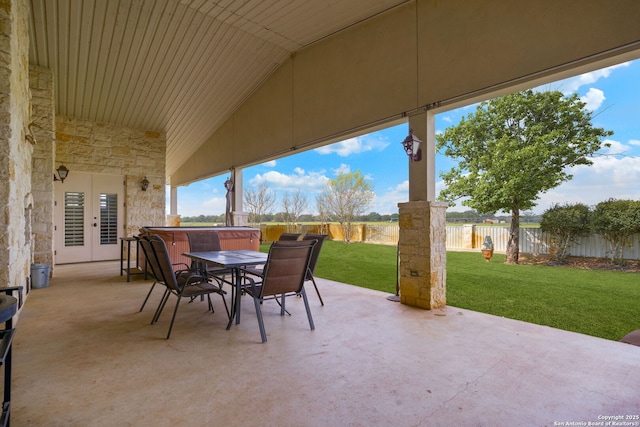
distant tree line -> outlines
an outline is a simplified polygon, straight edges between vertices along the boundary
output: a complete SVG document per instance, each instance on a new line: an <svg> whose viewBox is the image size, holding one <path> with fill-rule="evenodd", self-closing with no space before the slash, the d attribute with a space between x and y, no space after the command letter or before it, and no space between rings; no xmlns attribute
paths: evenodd
<svg viewBox="0 0 640 427"><path fill-rule="evenodd" d="M509 224L511 220L511 215L496 215L492 213L482 214L475 210L467 210L462 212L446 212L446 219L448 223L460 223L477 224L490 222L503 223ZM523 212L520 216L520 223L539 223L543 216L529 212Z"/></svg>
<svg viewBox="0 0 640 427"><path fill-rule="evenodd" d="M354 216L354 222L397 222L399 216L397 213L389 214L380 214L376 212L371 212L367 214ZM187 216L181 218L181 221L187 223L216 223L225 224L225 214L221 214L219 215L209 215ZM264 223L286 223L287 214L285 211L272 214L264 214L262 221ZM320 215L305 214L301 214L296 221L298 223L305 223L322 222Z"/></svg>
<svg viewBox="0 0 640 427"><path fill-rule="evenodd" d="M447 222L452 223L460 223L479 224L493 221L501 223L509 223L511 217L506 215L500 216L488 214L481 214L474 210L469 210L462 212L447 212L446 217ZM314 215L307 213L300 214L295 221L291 221L291 214L284 211L274 213L266 213L262 215L261 223L288 223L287 219L294 223L326 222L326 219L319 215ZM353 222L397 222L399 217L399 213L387 214L381 214L373 211L368 213L354 216ZM211 215L187 216L181 218L183 222L192 223L225 223L225 214ZM520 218L520 223L539 223L543 216L525 212Z"/></svg>

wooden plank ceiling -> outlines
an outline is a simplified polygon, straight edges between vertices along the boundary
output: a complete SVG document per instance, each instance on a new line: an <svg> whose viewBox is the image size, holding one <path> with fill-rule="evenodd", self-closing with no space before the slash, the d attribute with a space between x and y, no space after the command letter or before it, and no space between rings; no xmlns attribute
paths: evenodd
<svg viewBox="0 0 640 427"><path fill-rule="evenodd" d="M407 1L402 0L87 0L31 0L30 33L30 63L52 69L55 81L56 114L129 127L167 132L167 179L204 142L259 85L293 53L312 43Z"/></svg>

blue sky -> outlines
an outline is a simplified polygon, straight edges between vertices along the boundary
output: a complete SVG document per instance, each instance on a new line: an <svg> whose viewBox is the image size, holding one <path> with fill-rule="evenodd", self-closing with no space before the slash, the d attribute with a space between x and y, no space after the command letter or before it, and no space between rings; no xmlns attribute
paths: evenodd
<svg viewBox="0 0 640 427"><path fill-rule="evenodd" d="M615 131L607 140L612 147L600 151L592 166L579 166L572 169L573 179L541 195L532 213L541 213L555 203L584 203L591 206L610 198L640 200L640 60L635 60L542 86L541 90L559 90L566 94L577 93L586 104L586 108L594 113L593 125ZM404 124L244 169L243 175L245 188L254 187L265 181L279 196L287 192L293 193L299 190L307 196L309 213L316 213L315 200L326 182L342 172L359 170L373 185L377 197L366 211L387 214L397 213L397 203L408 201L408 160L400 143L408 134L408 124ZM178 212L181 216L218 215L225 212L225 191L223 183L229 175L225 174L178 188ZM458 123L461 117L475 111L476 105L441 113L436 116L436 133ZM440 154L436 156L436 194L443 188L439 173L451 168L453 162ZM469 208L458 204L448 210L462 211ZM278 200L273 213L283 210Z"/></svg>

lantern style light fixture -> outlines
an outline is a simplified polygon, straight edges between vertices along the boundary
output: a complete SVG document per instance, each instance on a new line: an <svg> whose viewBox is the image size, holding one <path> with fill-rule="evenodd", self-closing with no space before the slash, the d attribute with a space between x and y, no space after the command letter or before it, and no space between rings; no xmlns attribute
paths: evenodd
<svg viewBox="0 0 640 427"><path fill-rule="evenodd" d="M141 182L141 187L142 191L147 191L148 188L150 183L146 176L145 176L143 180Z"/></svg>
<svg viewBox="0 0 640 427"><path fill-rule="evenodd" d="M62 164L56 169L57 175L57 177L55 173L54 176L54 182L59 180L62 184L67 177L69 172L69 170Z"/></svg>
<svg viewBox="0 0 640 427"><path fill-rule="evenodd" d="M406 154L410 157L411 161L421 161L421 152L420 145L422 142L419 138L412 133L412 129L409 129L409 133L407 137L401 142L405 150Z"/></svg>

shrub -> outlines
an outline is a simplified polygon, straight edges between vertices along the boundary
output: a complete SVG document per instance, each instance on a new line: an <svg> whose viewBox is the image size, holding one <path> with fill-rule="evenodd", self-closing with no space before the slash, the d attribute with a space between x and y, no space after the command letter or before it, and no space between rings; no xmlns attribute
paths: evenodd
<svg viewBox="0 0 640 427"><path fill-rule="evenodd" d="M555 247L556 245L555 260L562 262L569 256L569 248L576 243L577 238L585 236L591 233L590 222L590 210L588 206L579 203L577 204L566 204L562 206L557 204L548 209L543 213L540 225L541 230L549 234Z"/></svg>
<svg viewBox="0 0 640 427"><path fill-rule="evenodd" d="M608 250L611 262L616 263L623 263L623 251L625 246L629 246L630 236L640 231L640 201L611 199L597 204L592 214L592 218L591 222L593 231L599 234L608 242L609 246Z"/></svg>

